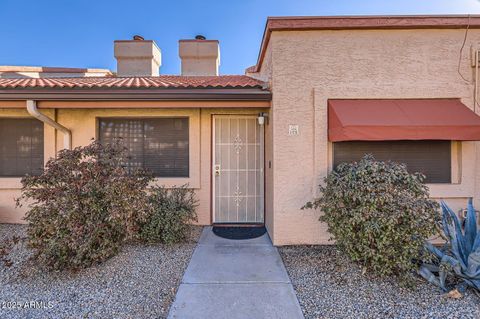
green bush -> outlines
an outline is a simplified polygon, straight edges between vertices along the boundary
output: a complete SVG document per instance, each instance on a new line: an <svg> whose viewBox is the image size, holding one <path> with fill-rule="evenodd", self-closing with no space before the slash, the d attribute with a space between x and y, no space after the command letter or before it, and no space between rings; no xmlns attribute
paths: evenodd
<svg viewBox="0 0 480 319"><path fill-rule="evenodd" d="M27 243L35 252L35 257L50 269L79 269L103 261L116 254L123 243L128 239L138 234L139 225L146 217L148 200L146 188L152 177L141 171L129 171L122 163L126 163L126 151L120 140L106 146L94 140L90 145L69 150L60 151L57 158L48 161L42 174L38 176L27 176L22 179L22 195L17 201L17 205L25 203L29 206L25 218L28 222Z"/></svg>
<svg viewBox="0 0 480 319"><path fill-rule="evenodd" d="M187 239L190 232L191 222L196 221L197 217L196 213L197 201L193 190L184 185L180 187L169 189L157 186L152 188L149 198L149 214L146 221L141 228L140 235L143 240L147 242L175 243Z"/></svg>
<svg viewBox="0 0 480 319"><path fill-rule="evenodd" d="M323 213L319 220L327 223L328 229L340 250L344 252L354 261L360 262L365 268L381 275L396 275L406 279L417 266L411 261L420 258L425 240L434 234L439 221L438 204L434 201L429 199L427 187L423 184L424 176L420 174L410 174L403 164L375 161L371 155L367 155L359 162L341 164L325 178L325 184L320 186L320 197L306 204L303 208L319 208Z"/></svg>

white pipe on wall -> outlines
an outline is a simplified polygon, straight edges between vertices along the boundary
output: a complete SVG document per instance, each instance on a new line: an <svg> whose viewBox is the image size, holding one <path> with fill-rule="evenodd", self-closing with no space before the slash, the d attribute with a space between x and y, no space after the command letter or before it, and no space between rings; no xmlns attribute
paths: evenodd
<svg viewBox="0 0 480 319"><path fill-rule="evenodd" d="M39 112L37 108L36 101L32 100L27 100L26 102L27 110L30 115L43 122L62 132L64 135L64 148L67 149L71 149L71 131L65 127L51 119L45 115Z"/></svg>

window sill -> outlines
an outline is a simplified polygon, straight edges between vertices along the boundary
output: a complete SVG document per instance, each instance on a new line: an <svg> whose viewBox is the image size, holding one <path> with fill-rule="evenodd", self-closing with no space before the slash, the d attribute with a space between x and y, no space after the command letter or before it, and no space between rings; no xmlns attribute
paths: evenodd
<svg viewBox="0 0 480 319"><path fill-rule="evenodd" d="M0 177L0 189L21 189L22 186L21 181L21 177Z"/></svg>
<svg viewBox="0 0 480 319"><path fill-rule="evenodd" d="M442 184L438 183L439 184L426 184L430 191L430 198L465 198L474 196L473 186L468 185L460 183L446 183Z"/></svg>

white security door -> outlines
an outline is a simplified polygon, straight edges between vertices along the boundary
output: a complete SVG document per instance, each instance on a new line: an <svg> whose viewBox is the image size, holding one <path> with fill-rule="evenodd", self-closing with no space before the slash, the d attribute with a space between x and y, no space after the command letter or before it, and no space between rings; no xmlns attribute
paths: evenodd
<svg viewBox="0 0 480 319"><path fill-rule="evenodd" d="M259 124L256 116L218 115L214 117L213 134L213 188L214 196L213 211L215 223L264 223L264 217L264 136L264 126Z"/></svg>

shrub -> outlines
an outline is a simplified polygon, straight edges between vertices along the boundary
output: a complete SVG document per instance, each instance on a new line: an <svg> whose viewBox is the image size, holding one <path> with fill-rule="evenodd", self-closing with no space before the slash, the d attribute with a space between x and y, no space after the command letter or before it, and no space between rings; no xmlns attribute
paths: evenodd
<svg viewBox="0 0 480 319"><path fill-rule="evenodd" d="M122 146L122 142L118 140L111 144L103 145L96 141L85 147L78 147L73 150L61 150L56 158L48 161L42 174L38 176L27 176L22 179L22 195L17 201L17 205L28 203L28 210L25 218L28 222L27 235L27 243L35 252L34 256L49 268L54 269L70 268L74 269L87 267L95 263L101 262L117 253L123 242L138 233L139 223L146 217L147 197L146 188L152 177L141 171L129 171L123 164L126 160L126 149Z"/></svg>
<svg viewBox="0 0 480 319"><path fill-rule="evenodd" d="M328 229L340 250L347 254L354 261L360 262L365 268L381 275L397 275L406 280L416 267L412 260L420 257L425 240L434 234L439 221L438 204L428 198L428 188L422 183L425 177L420 174L410 174L407 170L405 165L391 162L375 161L371 155L367 155L361 161L352 163L343 163L334 171L326 177L324 186L320 186L321 196L313 201L306 204L303 208L320 208L324 213L319 219L327 223Z"/></svg>
<svg viewBox="0 0 480 319"><path fill-rule="evenodd" d="M164 187L153 187L149 197L149 214L146 221L143 225L141 229L140 235L142 239L148 242L175 243L185 240L189 234L191 222L197 220L196 210L197 202L194 191L185 185L178 188L167 189Z"/></svg>

